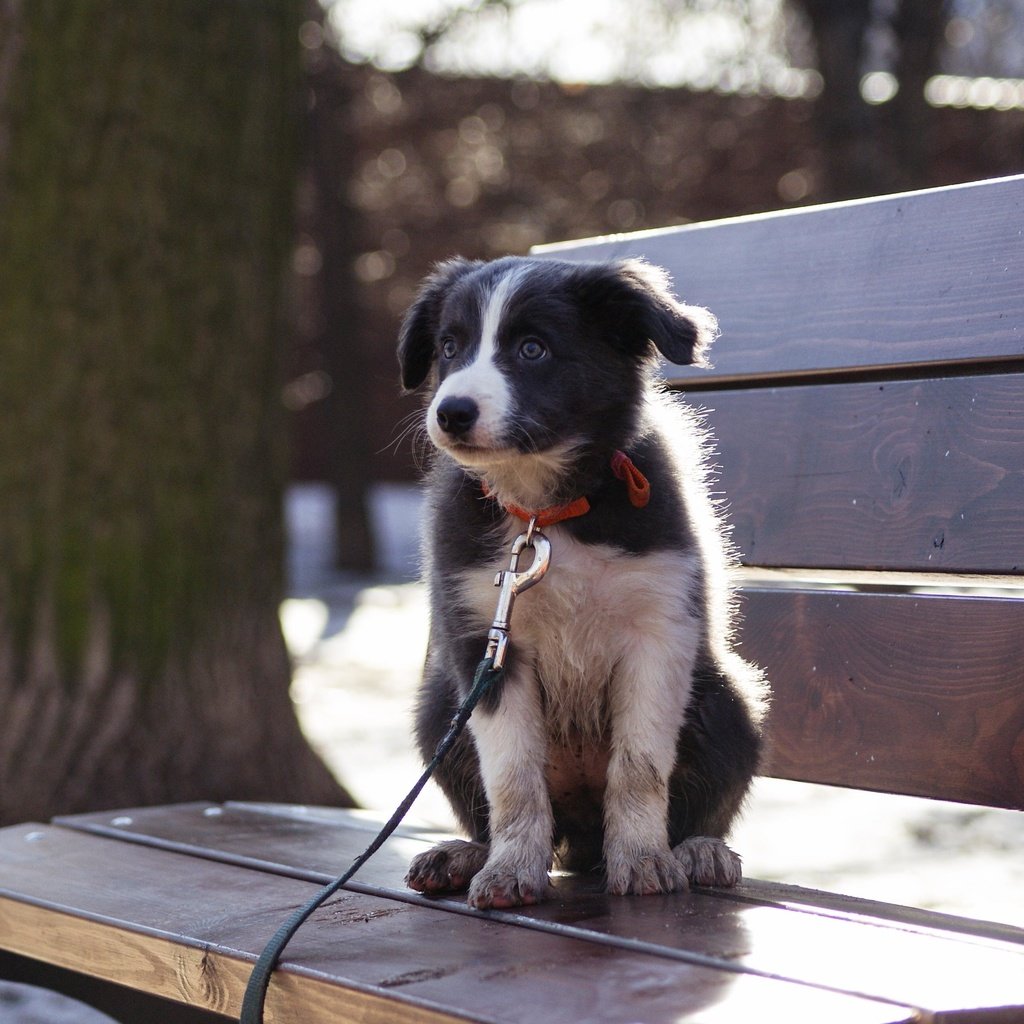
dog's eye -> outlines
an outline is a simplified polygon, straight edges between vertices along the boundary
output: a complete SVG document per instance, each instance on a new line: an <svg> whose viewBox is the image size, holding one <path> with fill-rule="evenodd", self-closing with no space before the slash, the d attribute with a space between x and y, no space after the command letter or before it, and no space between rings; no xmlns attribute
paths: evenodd
<svg viewBox="0 0 1024 1024"><path fill-rule="evenodd" d="M449 359L454 359L458 352L458 344L454 338L450 337L442 338L441 349L444 358Z"/></svg>
<svg viewBox="0 0 1024 1024"><path fill-rule="evenodd" d="M545 345L538 339L534 337L528 337L520 344L519 355L528 360L536 360L542 358L547 352Z"/></svg>

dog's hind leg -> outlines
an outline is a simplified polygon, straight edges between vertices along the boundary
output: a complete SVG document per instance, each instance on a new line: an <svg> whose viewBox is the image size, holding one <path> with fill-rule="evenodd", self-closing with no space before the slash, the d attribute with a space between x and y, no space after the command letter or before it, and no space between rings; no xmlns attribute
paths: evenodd
<svg viewBox="0 0 1024 1024"><path fill-rule="evenodd" d="M411 889L431 895L465 890L487 860L489 848L487 844L460 840L450 840L437 845L430 850L415 857L411 863L405 882Z"/></svg>
<svg viewBox="0 0 1024 1024"><path fill-rule="evenodd" d="M431 895L465 890L487 860L489 843L487 802L474 743L468 733L463 731L432 777L444 793L463 828L474 841L454 840L443 842L413 858L405 882L414 890ZM448 683L447 674L429 665L417 712L417 738L424 761L429 761L448 728L459 704L459 694Z"/></svg>
<svg viewBox="0 0 1024 1024"><path fill-rule="evenodd" d="M704 836L695 836L684 840L673 848L672 853L682 866L689 881L694 885L717 887L731 887L737 885L742 877L742 867L740 858L722 839Z"/></svg>
<svg viewBox="0 0 1024 1024"><path fill-rule="evenodd" d="M678 736L676 766L670 781L669 834L674 853L692 883L707 886L734 886L742 879L741 859L724 842L759 764L760 749L759 706L743 698L743 694L756 692L760 679L758 671L735 658L727 669L709 658L702 658L695 674L694 699L688 720Z"/></svg>
<svg viewBox="0 0 1024 1024"><path fill-rule="evenodd" d="M433 779L442 790L466 835L478 843L486 844L489 839L487 800L482 780L475 745L470 735L464 731L434 773ZM448 731L461 699L457 690L448 684L448 675L429 666L416 711L416 733L418 745L424 764L430 761L439 743Z"/></svg>

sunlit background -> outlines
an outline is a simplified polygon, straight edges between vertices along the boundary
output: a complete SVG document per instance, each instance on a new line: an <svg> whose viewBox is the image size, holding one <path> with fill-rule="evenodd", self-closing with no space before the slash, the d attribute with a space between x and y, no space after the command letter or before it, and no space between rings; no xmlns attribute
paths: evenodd
<svg viewBox="0 0 1024 1024"><path fill-rule="evenodd" d="M339 494L338 564L356 570L409 571L409 553L389 530L391 499L419 473L407 433L415 405L396 396L391 340L425 268L454 253L485 259L552 241L676 224L1004 175L1024 166L1024 1L954 0L947 4L869 0L837 4L814 0L332 0L323 19L307 21L302 34L309 82L311 132L321 140L305 173L300 233L293 258L301 304L283 400L292 413L293 475L299 481L322 481Z"/></svg>
<svg viewBox="0 0 1024 1024"><path fill-rule="evenodd" d="M789 97L813 94L821 89L821 76L815 67L814 42L796 6L777 0L731 0L687 3L670 0L521 0L517 3L460 3L455 0L384 0L328 0L329 21L338 34L343 55L354 63L371 62L383 71L396 72L420 64L436 74L522 76L594 84L628 81L650 87L685 87L693 89L764 90ZM1024 102L1020 89L1024 63L1021 41L1024 19L1020 3L955 0L943 27L941 60L930 70L930 103L1008 108ZM872 4L876 19L865 40L861 85L864 99L874 104L888 101L899 86L893 74L896 46L889 20L898 8L897 0ZM966 79L964 94L951 88L950 80ZM969 83L981 81L971 94Z"/></svg>
<svg viewBox="0 0 1024 1024"><path fill-rule="evenodd" d="M487 258L550 241L749 213L1008 173L1024 168L1024 2L959 0L949 5L907 4L903 23L896 0L838 5L760 0L715 2L656 0L518 0L466 3L395 0L333 0L323 26L307 25L306 44L317 68L331 44L339 48L333 81L344 81L349 146L343 184L345 215L357 224L345 262L332 270L321 205L310 198L310 219L296 249L296 270L315 300L317 286L350 273L357 281L356 315L338 327L371 369L372 389L346 390L321 352L335 334L326 322L297 345L297 359L310 361L287 396L296 418L296 482L291 495L294 597L283 612L299 664L293 689L307 732L362 801L379 806L396 802L415 769L406 716L425 643L425 597L417 585L397 582L416 573L417 465L408 429L417 407L394 396L391 344L395 325L428 264L455 252ZM760 784L737 839L752 874L1016 922L1022 915L1021 870L1009 853L1024 837L1020 816L769 781ZM321 445L338 434L324 416L340 387L353 436L373 435L360 466L331 467ZM359 577L334 576L319 563L326 542L341 566L384 573L384 585L360 590ZM832 65L818 53L828 8L860 12L838 27L847 47L831 42ZM433 822L451 822L442 797L428 788L416 811ZM855 78L839 102L836 61L846 60ZM931 44L909 56L907 41L931 31ZM900 137L908 118L917 126L912 146ZM986 878L984 887L949 884L959 877ZM832 110L822 110L831 78Z"/></svg>
<svg viewBox="0 0 1024 1024"><path fill-rule="evenodd" d="M332 0L257 4L239 0L139 5L0 3L0 236L9 243L0 282L0 404L9 420L0 442L0 821L92 810L97 789L110 806L251 795L274 774L274 799L289 799L300 784L340 800L343 794L300 734L286 696L290 670L275 622L283 585L277 555L287 533L287 594L280 614L295 667L291 691L305 737L362 804L391 808L419 770L408 721L426 640L426 603L417 560L422 454L417 400L399 394L394 345L399 320L432 263L455 254L486 259L562 240L718 219L1024 172L1024 0ZM1024 919L1024 815L771 782L759 783L736 840L753 875L1016 923ZM437 790L426 791L415 812L423 819L451 821ZM4 802L46 777L31 811ZM205 792L216 759L224 793ZM266 756L270 733L289 756ZM144 756L160 770L135 770Z"/></svg>

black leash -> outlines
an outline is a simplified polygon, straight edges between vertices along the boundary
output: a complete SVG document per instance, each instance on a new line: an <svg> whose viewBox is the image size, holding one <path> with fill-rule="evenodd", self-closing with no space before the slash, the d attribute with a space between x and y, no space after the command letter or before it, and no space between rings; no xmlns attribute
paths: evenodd
<svg viewBox="0 0 1024 1024"><path fill-rule="evenodd" d="M320 892L285 921L269 941L259 957L249 978L242 1005L240 1024L262 1024L265 999L271 976L285 947L303 923L329 898L344 886L394 832L435 770L453 746L478 702L502 676L504 668L495 667L493 657L488 654L478 665L471 690L456 712L445 735L439 743L430 762L418 780L365 851L358 856L346 872L323 888Z"/></svg>
<svg viewBox="0 0 1024 1024"><path fill-rule="evenodd" d="M271 976L285 947L304 922L331 896L343 887L378 850L396 829L433 773L457 740L476 705L503 675L512 608L516 596L539 581L547 571L550 561L550 543L537 527L536 517L532 517L526 532L514 539L509 569L498 573L494 583L500 590L495 617L488 634L487 651L476 669L473 685L452 719L447 732L438 744L431 760L415 784L365 851L358 856L346 872L326 886L306 904L298 909L285 921L263 949L251 973L243 999L239 1024L263 1024L264 1005ZM533 561L525 571L519 571L519 558L525 547L533 550Z"/></svg>

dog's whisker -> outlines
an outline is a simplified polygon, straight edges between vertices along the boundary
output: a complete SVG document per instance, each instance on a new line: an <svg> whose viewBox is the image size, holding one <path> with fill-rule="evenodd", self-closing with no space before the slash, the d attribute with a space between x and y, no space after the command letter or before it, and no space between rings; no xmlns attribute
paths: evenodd
<svg viewBox="0 0 1024 1024"><path fill-rule="evenodd" d="M423 420L422 411L417 410L403 416L395 426L395 432L390 440L374 454L381 454L390 450L397 452L398 448L406 439L418 433L425 434L426 430Z"/></svg>

